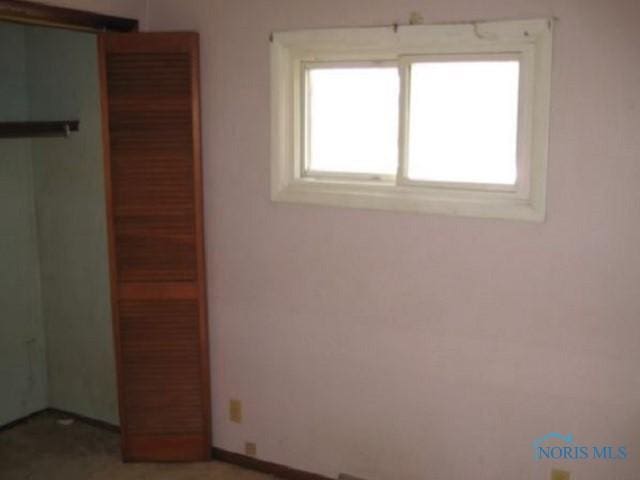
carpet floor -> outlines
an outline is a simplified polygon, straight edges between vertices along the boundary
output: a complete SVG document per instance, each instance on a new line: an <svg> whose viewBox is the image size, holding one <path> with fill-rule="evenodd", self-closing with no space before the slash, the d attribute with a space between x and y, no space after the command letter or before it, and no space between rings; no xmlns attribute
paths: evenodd
<svg viewBox="0 0 640 480"><path fill-rule="evenodd" d="M43 413L0 433L0 479L5 480L268 480L274 477L246 470L236 466L214 461L208 462L183 464L121 463L119 449L119 434L76 421L67 426L59 424L60 415L51 413Z"/></svg>

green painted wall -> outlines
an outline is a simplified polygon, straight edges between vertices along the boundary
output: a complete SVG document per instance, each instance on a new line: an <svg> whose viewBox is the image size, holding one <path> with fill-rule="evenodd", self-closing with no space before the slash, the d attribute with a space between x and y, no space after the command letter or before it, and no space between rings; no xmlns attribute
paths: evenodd
<svg viewBox="0 0 640 480"><path fill-rule="evenodd" d="M33 27L26 30L26 42L28 53L28 84L31 118L35 120L80 119L80 131L65 139L34 139L32 145L42 290L42 301L46 328L49 404L53 407L113 423L118 421L114 354L111 322L101 129L96 37L90 34Z"/></svg>
<svg viewBox="0 0 640 480"><path fill-rule="evenodd" d="M0 22L0 120L43 120L80 119L80 131L67 139L59 138L0 140L0 425L49 406L117 424L117 398L109 294L103 171L96 43L94 35L35 27L24 27Z"/></svg>
<svg viewBox="0 0 640 480"><path fill-rule="evenodd" d="M39 270L31 156L31 141L27 139L0 139L0 426L46 407L47 403L47 378L45 352L45 334L41 312ZM26 120L28 116L27 72L25 42L25 28L16 25L0 23L0 121L12 121Z"/></svg>

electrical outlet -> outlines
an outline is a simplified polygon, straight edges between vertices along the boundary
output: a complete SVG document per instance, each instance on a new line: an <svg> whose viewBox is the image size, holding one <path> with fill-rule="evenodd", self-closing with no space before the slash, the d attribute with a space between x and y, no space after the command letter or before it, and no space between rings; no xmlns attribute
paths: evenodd
<svg viewBox="0 0 640 480"><path fill-rule="evenodd" d="M229 417L232 422L238 423L242 423L242 404L240 400L236 399L231 399L229 403Z"/></svg>
<svg viewBox="0 0 640 480"><path fill-rule="evenodd" d="M245 454L248 456L255 457L257 454L257 448L256 443L252 442L245 442Z"/></svg>
<svg viewBox="0 0 640 480"><path fill-rule="evenodd" d="M425 22L424 18L422 14L416 11L412 11L410 15L409 22L410 25L423 25Z"/></svg>
<svg viewBox="0 0 640 480"><path fill-rule="evenodd" d="M551 480L570 480L570 472L568 471L556 469L552 469L551 472Z"/></svg>

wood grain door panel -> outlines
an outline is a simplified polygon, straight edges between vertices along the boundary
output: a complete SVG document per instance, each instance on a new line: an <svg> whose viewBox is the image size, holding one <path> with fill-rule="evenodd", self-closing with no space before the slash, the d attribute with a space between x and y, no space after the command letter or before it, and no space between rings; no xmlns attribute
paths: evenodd
<svg viewBox="0 0 640 480"><path fill-rule="evenodd" d="M210 405L203 232L198 66L198 36L193 33L144 33L116 34L108 33L100 35L103 122L112 280L112 297L116 346L123 457L127 460L174 461L203 460L210 458Z"/></svg>

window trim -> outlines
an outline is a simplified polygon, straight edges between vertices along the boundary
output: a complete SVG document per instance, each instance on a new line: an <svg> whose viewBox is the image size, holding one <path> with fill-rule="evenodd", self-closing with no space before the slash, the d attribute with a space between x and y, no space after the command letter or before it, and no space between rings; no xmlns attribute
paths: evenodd
<svg viewBox="0 0 640 480"><path fill-rule="evenodd" d="M543 221L545 217L546 174L548 142L552 21L548 19L439 25L310 30L274 33L271 48L272 113L271 134L271 198L276 201L358 208L368 208L535 221ZM466 184L410 180L406 176L406 131L408 108L401 109L398 177L382 178L375 176L320 172L307 172L304 165L303 134L305 109L303 95L307 64L378 65L398 64L402 82L409 82L406 62L421 58L456 56L494 57L501 54L516 55L520 61L520 100L518 120L518 181L522 184L515 190L504 185ZM408 90L401 83L401 102L408 102ZM528 162L528 168L521 169L521 161Z"/></svg>

